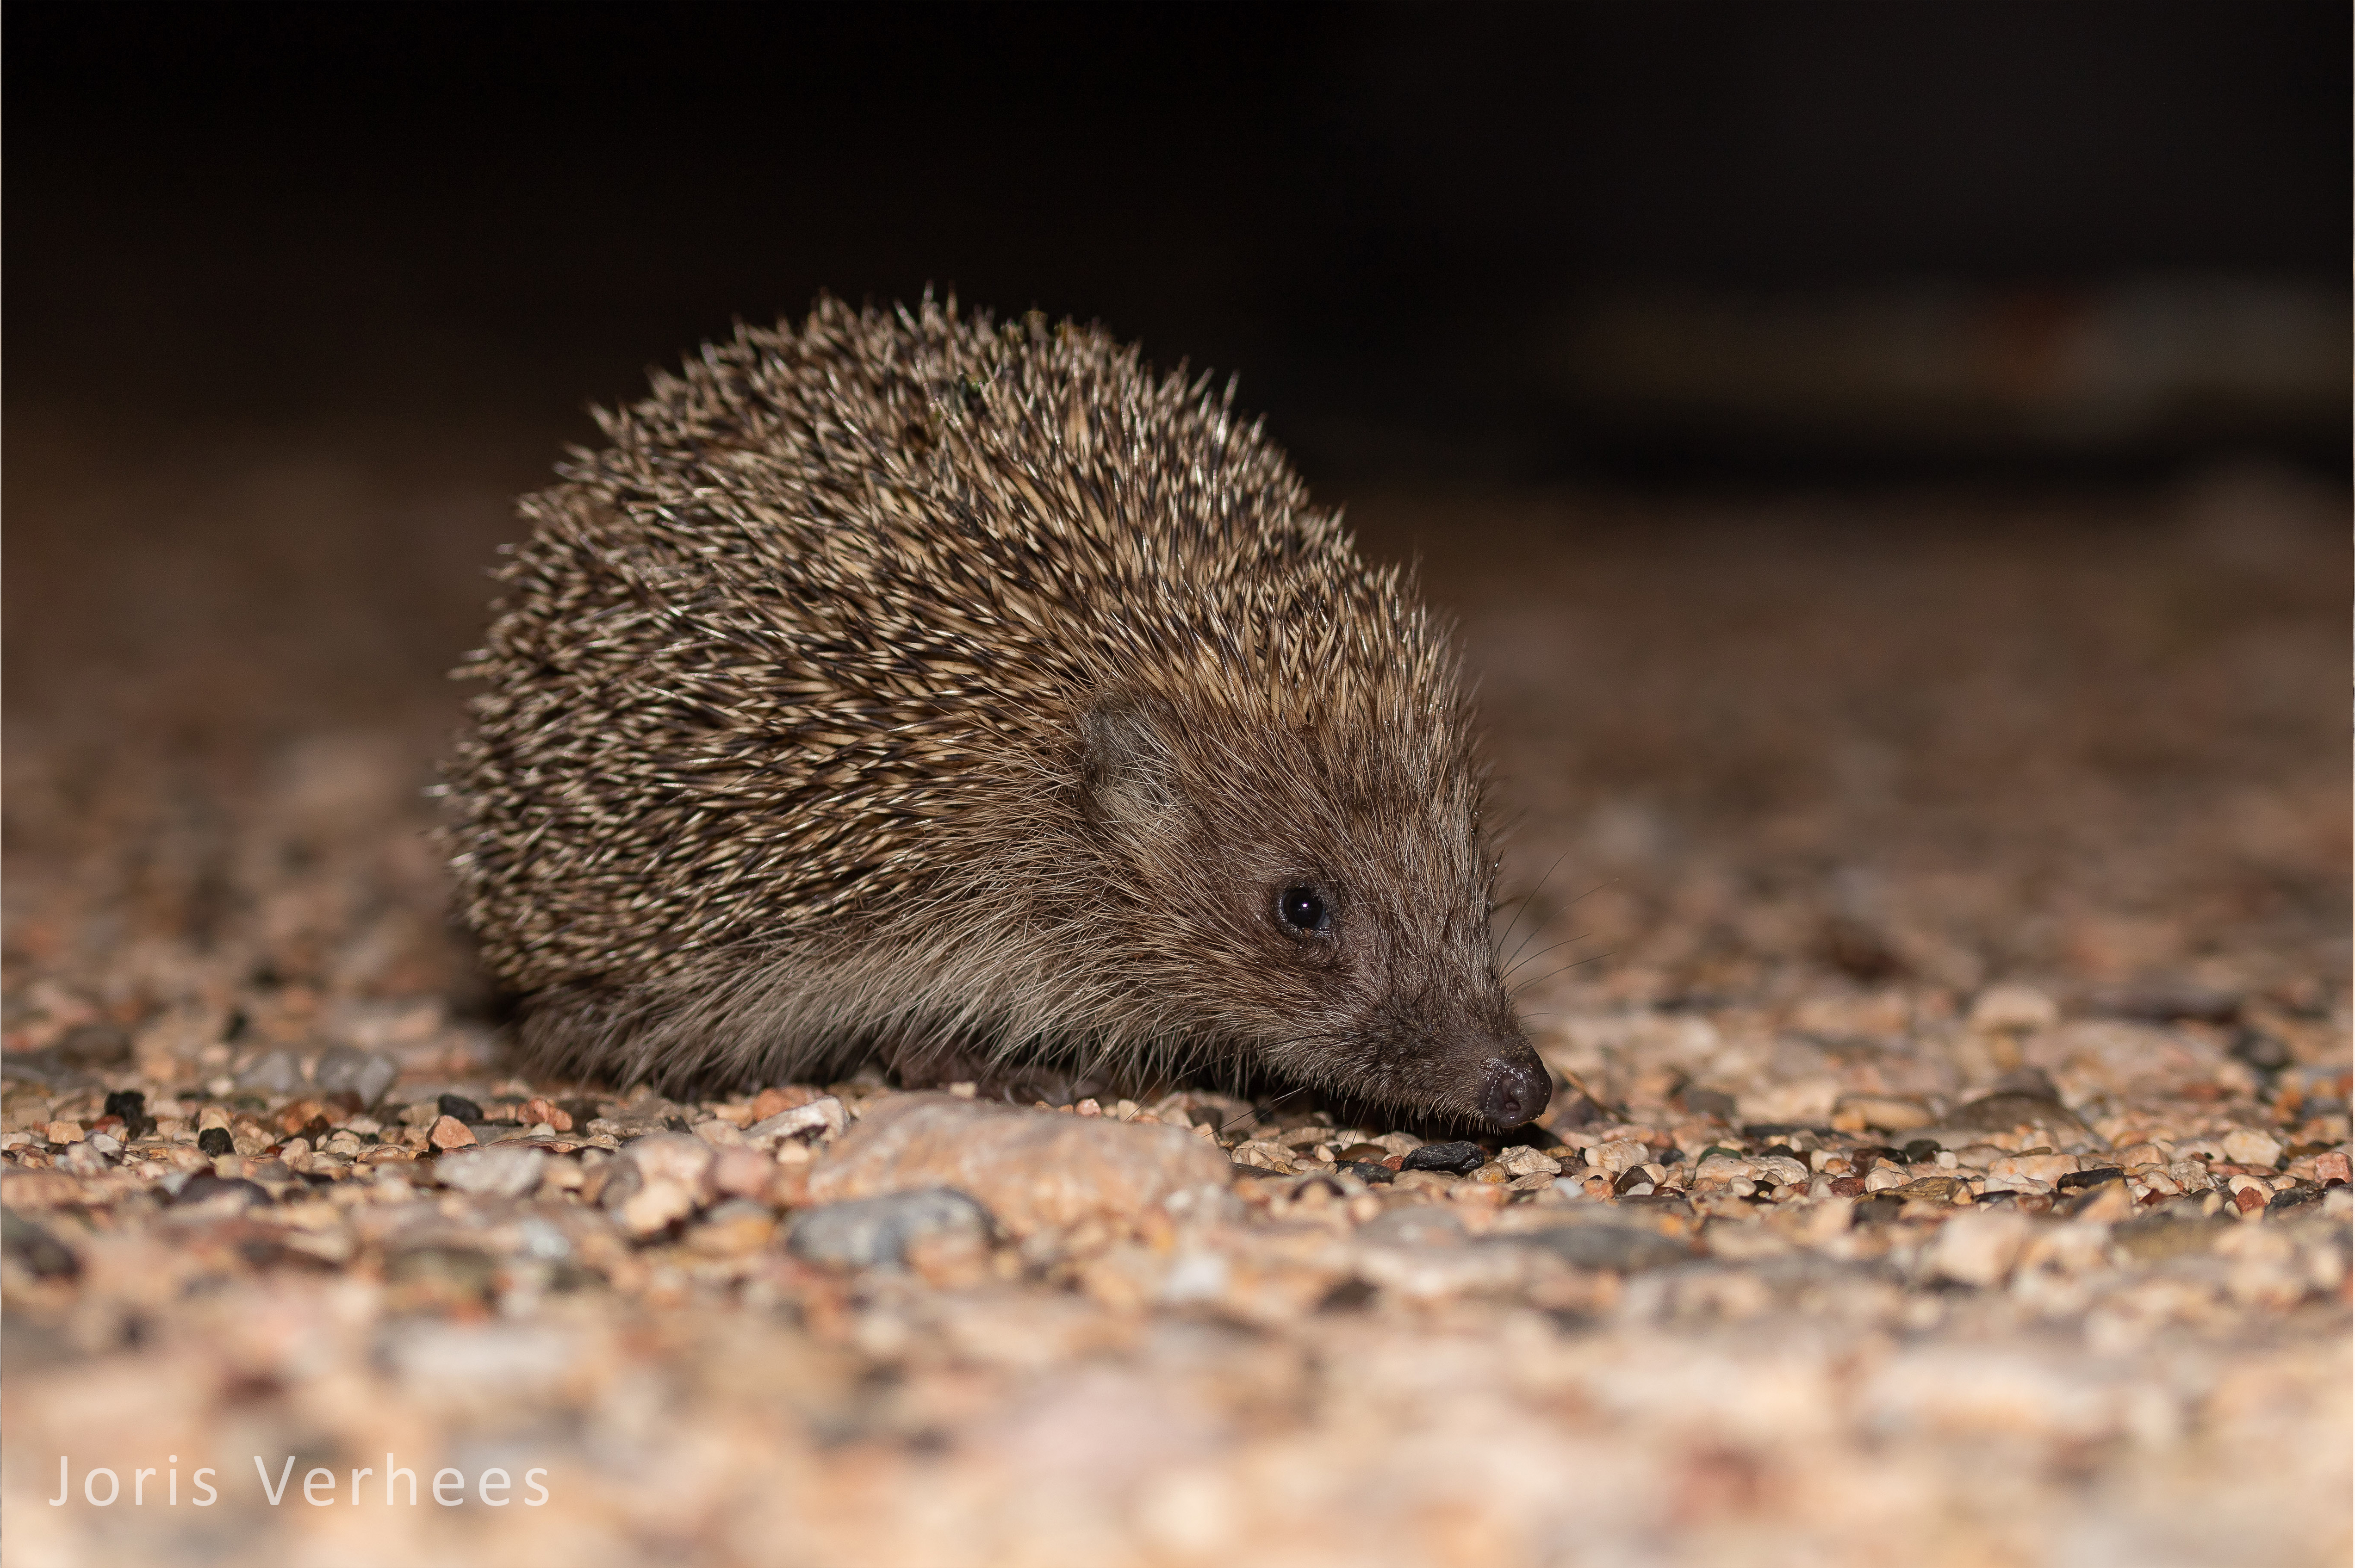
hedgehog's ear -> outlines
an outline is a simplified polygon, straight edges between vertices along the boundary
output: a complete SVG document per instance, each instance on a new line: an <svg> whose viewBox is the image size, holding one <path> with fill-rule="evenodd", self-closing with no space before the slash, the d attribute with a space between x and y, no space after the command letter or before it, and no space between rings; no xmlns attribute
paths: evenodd
<svg viewBox="0 0 2355 1568"><path fill-rule="evenodd" d="M1144 830L1169 817L1178 804L1174 741L1178 731L1176 709L1166 699L1154 693L1123 690L1096 699L1082 714L1083 753L1081 773L1082 809L1090 820L1103 826Z"/></svg>

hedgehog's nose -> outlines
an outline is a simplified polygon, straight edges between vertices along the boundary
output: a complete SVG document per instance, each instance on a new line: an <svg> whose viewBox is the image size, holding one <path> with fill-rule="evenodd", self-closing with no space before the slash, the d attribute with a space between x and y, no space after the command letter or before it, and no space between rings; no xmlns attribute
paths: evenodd
<svg viewBox="0 0 2355 1568"><path fill-rule="evenodd" d="M1482 1114L1499 1127L1517 1126L1532 1119L1543 1111L1550 1097L1551 1086L1549 1075L1536 1062L1518 1062L1498 1058L1488 1062L1479 1099Z"/></svg>

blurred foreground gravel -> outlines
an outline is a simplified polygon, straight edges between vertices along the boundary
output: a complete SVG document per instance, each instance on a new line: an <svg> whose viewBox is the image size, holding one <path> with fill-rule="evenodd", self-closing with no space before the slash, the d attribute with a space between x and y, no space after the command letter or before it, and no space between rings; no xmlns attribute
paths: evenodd
<svg viewBox="0 0 2355 1568"><path fill-rule="evenodd" d="M1374 549L1422 553L1432 591L1460 615L1497 741L1525 1009L1565 1084L1546 1124L1499 1143L1178 1087L1035 1111L854 1080L673 1104L630 1085L522 1081L502 1065L497 1015L447 929L423 791L458 698L437 677L473 635L507 477L456 459L208 450L118 474L57 434L12 442L1 1378L7 1562L973 1564L2332 1564L2350 1553L2349 997L2344 496L2246 472L2137 496L1688 502L1388 496L1354 507Z"/></svg>

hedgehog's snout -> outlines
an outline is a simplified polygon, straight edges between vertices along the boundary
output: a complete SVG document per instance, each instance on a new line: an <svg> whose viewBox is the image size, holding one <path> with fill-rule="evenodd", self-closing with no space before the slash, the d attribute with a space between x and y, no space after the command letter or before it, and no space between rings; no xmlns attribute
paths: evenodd
<svg viewBox="0 0 2355 1568"><path fill-rule="evenodd" d="M1481 1114L1500 1127L1516 1127L1534 1119L1546 1108L1551 1094L1550 1076L1530 1052L1526 1058L1500 1056L1491 1059L1486 1066L1478 1099Z"/></svg>
<svg viewBox="0 0 2355 1568"><path fill-rule="evenodd" d="M1469 1004L1424 991L1392 1000L1377 1013L1366 1039L1392 1093L1404 1102L1445 1119L1478 1119L1499 1130L1522 1125L1543 1115L1551 1098L1552 1080L1548 1069L1529 1041L1500 993L1490 1005Z"/></svg>

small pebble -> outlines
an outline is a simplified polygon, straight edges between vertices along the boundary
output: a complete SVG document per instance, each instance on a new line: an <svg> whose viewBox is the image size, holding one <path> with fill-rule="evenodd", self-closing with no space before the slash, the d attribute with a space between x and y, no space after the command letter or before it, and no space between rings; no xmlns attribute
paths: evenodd
<svg viewBox="0 0 2355 1568"><path fill-rule="evenodd" d="M753 1099L751 1108L751 1122L756 1124L786 1110L807 1104L823 1092L807 1086L765 1087Z"/></svg>
<svg viewBox="0 0 2355 1568"><path fill-rule="evenodd" d="M2293 1059L2288 1044L2276 1036L2261 1030L2245 1029L2241 1031L2230 1051L2232 1056L2263 1072L2274 1073L2289 1065Z"/></svg>
<svg viewBox="0 0 2355 1568"><path fill-rule="evenodd" d="M56 1057L83 1067L108 1067L129 1061L134 1045L129 1031L114 1022L95 1022L78 1025L69 1030L53 1049Z"/></svg>
<svg viewBox="0 0 2355 1568"><path fill-rule="evenodd" d="M214 1125L200 1131L196 1147L205 1155L217 1157L230 1155L234 1150L233 1136L226 1125Z"/></svg>
<svg viewBox="0 0 2355 1568"><path fill-rule="evenodd" d="M42 1278L72 1278L80 1273L81 1264L73 1251L40 1224L11 1210L0 1210L0 1248L34 1275Z"/></svg>
<svg viewBox="0 0 2355 1568"><path fill-rule="evenodd" d="M2049 995L2025 985L2001 984L1986 988L1974 1001L1968 1016L1968 1026L1976 1031L2027 1031L2051 1028L2059 1021L2060 1009Z"/></svg>
<svg viewBox="0 0 2355 1568"><path fill-rule="evenodd" d="M723 1257L739 1256L761 1251L771 1243L777 1228L776 1215L765 1205L742 1199L733 1199L717 1205L685 1233L684 1241L691 1250L708 1256Z"/></svg>
<svg viewBox="0 0 2355 1568"><path fill-rule="evenodd" d="M1965 1203L1970 1201L1970 1187L1967 1179L1941 1175L1922 1177L1888 1189L1891 1195L1903 1199L1916 1199L1943 1203Z"/></svg>
<svg viewBox="0 0 2355 1568"><path fill-rule="evenodd" d="M1737 1113L1737 1101L1733 1095L1719 1091L1701 1089L1687 1089L1681 1097L1687 1110L1693 1115L1731 1123ZM1550 1116L1550 1122L1557 1125L1572 1125Z"/></svg>
<svg viewBox="0 0 2355 1568"><path fill-rule="evenodd" d="M2283 1146L2263 1131L2246 1127L2236 1127L2224 1136L2222 1142L2226 1157L2234 1164L2272 1168L2282 1158Z"/></svg>
<svg viewBox="0 0 2355 1568"><path fill-rule="evenodd" d="M762 1198L768 1195L775 1183L780 1168L777 1159L757 1148L741 1145L718 1150L710 1170L711 1184L717 1192L741 1198Z"/></svg>
<svg viewBox="0 0 2355 1568"><path fill-rule="evenodd" d="M1424 1145L1404 1156L1401 1168L1401 1171L1435 1171L1467 1174L1479 1168L1486 1161L1486 1155L1477 1145L1467 1141Z"/></svg>
<svg viewBox="0 0 2355 1568"><path fill-rule="evenodd" d="M608 1179L601 1194L601 1203L614 1216L625 1232L634 1238L647 1238L691 1214L698 1206L698 1191L683 1183L663 1177L649 1178L634 1166L628 1166Z"/></svg>
<svg viewBox="0 0 2355 1568"><path fill-rule="evenodd" d="M1416 1206L1391 1210L1360 1226L1357 1233L1359 1242L1375 1244L1427 1245L1451 1243L1465 1240L1464 1221L1444 1207Z"/></svg>
<svg viewBox="0 0 2355 1568"><path fill-rule="evenodd" d="M538 1187L545 1164L553 1157L536 1148L516 1145L501 1145L485 1147L455 1149L434 1162L433 1176L443 1186L479 1195L513 1199L527 1197Z"/></svg>
<svg viewBox="0 0 2355 1568"><path fill-rule="evenodd" d="M1948 1115L1943 1125L1953 1128L1995 1132L2009 1131L2020 1125L2083 1132L2085 1125L2050 1093L2007 1089L1965 1104Z"/></svg>
<svg viewBox="0 0 2355 1568"><path fill-rule="evenodd" d="M1994 1212L1967 1212L1945 1221L1929 1253L1930 1266L1942 1276L1981 1288L1999 1285L2008 1276L2026 1245L2034 1222L2019 1214Z"/></svg>
<svg viewBox="0 0 2355 1568"><path fill-rule="evenodd" d="M1562 1168L1560 1161L1527 1146L1516 1146L1505 1150L1500 1157L1499 1162L1506 1172L1515 1178L1524 1178L1541 1174L1550 1178L1559 1173Z"/></svg>
<svg viewBox="0 0 2355 1568"><path fill-rule="evenodd" d="M2106 1182L2125 1179L2126 1172L2120 1168L2105 1166L2087 1169L2078 1169L2062 1174L2055 1180L2054 1187L2062 1191L2096 1187Z"/></svg>
<svg viewBox="0 0 2355 1568"><path fill-rule="evenodd" d="M1920 1101L1891 1096L1855 1095L1842 1097L1834 1107L1835 1121L1852 1115L1862 1125L1886 1133L1903 1132L1933 1125L1934 1118L1927 1106Z"/></svg>
<svg viewBox="0 0 2355 1568"><path fill-rule="evenodd" d="M107 1115L120 1117L124 1125L124 1136L134 1139L155 1130L156 1123L146 1115L144 1092L137 1090L112 1092L106 1097L104 1111Z"/></svg>
<svg viewBox="0 0 2355 1568"><path fill-rule="evenodd" d="M304 1083L300 1061L292 1051L281 1048L270 1050L252 1059L236 1074L236 1087L273 1094L290 1094L299 1091Z"/></svg>
<svg viewBox="0 0 2355 1568"><path fill-rule="evenodd" d="M1634 1139L1620 1139L1603 1143L1587 1151L1586 1162L1608 1176L1615 1178L1628 1169L1649 1162L1651 1157L1647 1145Z"/></svg>
<svg viewBox="0 0 2355 1568"><path fill-rule="evenodd" d="M376 1105L397 1082L401 1072L399 1061L385 1052L362 1051L349 1046L336 1046L323 1053L314 1067L312 1082L322 1093L349 1093L357 1096L364 1108Z"/></svg>
<svg viewBox="0 0 2355 1568"><path fill-rule="evenodd" d="M1488 1238L1493 1243L1536 1246L1545 1249L1573 1266L1618 1273L1628 1273L1669 1266L1689 1261L1695 1255L1689 1246L1654 1231L1625 1225L1595 1223L1561 1226L1541 1231Z"/></svg>
<svg viewBox="0 0 2355 1568"><path fill-rule="evenodd" d="M200 1171L191 1176L181 1187L174 1200L175 1207L216 1203L222 1208L241 1209L269 1202L269 1193L257 1182L240 1178L224 1178L217 1173Z"/></svg>
<svg viewBox="0 0 2355 1568"><path fill-rule="evenodd" d="M961 1232L985 1238L993 1227L990 1213L969 1195L946 1188L932 1188L836 1203L804 1211L795 1217L787 1239L788 1250L808 1261L854 1268L897 1265L904 1261L911 1243L943 1232Z"/></svg>
<svg viewBox="0 0 2355 1568"><path fill-rule="evenodd" d="M2112 1231L2112 1243L2128 1256L2142 1263L2157 1263L2205 1253L2211 1247L2219 1234L2232 1228L2228 1221L2185 1211L2181 1205L2169 1205L2168 1211L2144 1215L2115 1225Z"/></svg>
<svg viewBox="0 0 2355 1568"><path fill-rule="evenodd" d="M570 1113L542 1097L534 1097L526 1102L519 1114L519 1119L528 1125L545 1125L557 1133L571 1131L575 1123Z"/></svg>
<svg viewBox="0 0 2355 1568"><path fill-rule="evenodd" d="M2053 1183L2079 1171L2081 1163L2077 1157L2068 1154L2023 1154L1999 1156L1990 1160L1986 1168L1990 1177L2024 1178L2044 1183Z"/></svg>
<svg viewBox="0 0 2355 1568"><path fill-rule="evenodd" d="M791 1107L785 1107L744 1127L742 1136L747 1142L758 1144L815 1133L839 1134L847 1126L847 1114L839 1099L832 1095L819 1095ZM758 1110L761 1102L756 1100L754 1109Z"/></svg>
<svg viewBox="0 0 2355 1568"><path fill-rule="evenodd" d="M673 1181L691 1189L700 1189L706 1182L716 1157L715 1149L701 1140L688 1134L665 1132L634 1140L625 1147L622 1157L638 1169L646 1179Z"/></svg>

